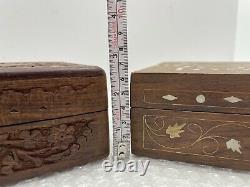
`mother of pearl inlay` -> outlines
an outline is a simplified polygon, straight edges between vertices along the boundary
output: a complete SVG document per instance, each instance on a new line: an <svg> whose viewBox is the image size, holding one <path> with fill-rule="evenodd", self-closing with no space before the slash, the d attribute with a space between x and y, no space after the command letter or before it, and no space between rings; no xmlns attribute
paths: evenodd
<svg viewBox="0 0 250 187"><path fill-rule="evenodd" d="M196 101L201 104L205 102L206 99L204 95L199 95L196 97Z"/></svg>
<svg viewBox="0 0 250 187"><path fill-rule="evenodd" d="M166 95L161 98L169 101L173 101L178 99L178 98L172 95Z"/></svg>
<svg viewBox="0 0 250 187"><path fill-rule="evenodd" d="M227 102L234 103L241 102L243 100L234 96L230 96L232 97L227 97L223 99L227 101L229 101Z"/></svg>

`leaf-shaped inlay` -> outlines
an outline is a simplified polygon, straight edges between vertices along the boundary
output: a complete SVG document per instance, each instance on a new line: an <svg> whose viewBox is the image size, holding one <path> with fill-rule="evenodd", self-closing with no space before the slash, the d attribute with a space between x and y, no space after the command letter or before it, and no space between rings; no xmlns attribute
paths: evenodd
<svg viewBox="0 0 250 187"><path fill-rule="evenodd" d="M232 97L227 97L223 99L231 103L236 103L241 101L243 100L234 96L230 96Z"/></svg>
<svg viewBox="0 0 250 187"><path fill-rule="evenodd" d="M177 122L175 125L171 126L172 125L168 126L168 127L166 131L166 134L169 134L171 139L176 138L182 137L180 135L180 133L183 133L184 132L183 128L187 125L185 123L180 125L179 126Z"/></svg>
<svg viewBox="0 0 250 187"><path fill-rule="evenodd" d="M240 151L241 147L240 142L239 141L234 139L230 139L230 140L226 142L227 149L231 149L233 152L237 152L241 154L242 154L241 149Z"/></svg>
<svg viewBox="0 0 250 187"><path fill-rule="evenodd" d="M169 101L173 101L178 99L178 98L172 95L166 95L161 98Z"/></svg>

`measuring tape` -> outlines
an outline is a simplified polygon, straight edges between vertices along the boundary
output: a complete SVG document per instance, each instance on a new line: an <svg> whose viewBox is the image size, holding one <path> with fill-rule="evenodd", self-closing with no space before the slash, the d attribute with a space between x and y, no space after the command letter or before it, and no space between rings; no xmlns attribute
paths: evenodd
<svg viewBox="0 0 250 187"><path fill-rule="evenodd" d="M130 154L130 107L129 100L130 102L129 91L128 66L128 57L127 34L127 21L126 0L107 0L108 6L108 21L109 43L110 74L111 80L112 105L113 123L113 156L122 159L129 158Z"/></svg>

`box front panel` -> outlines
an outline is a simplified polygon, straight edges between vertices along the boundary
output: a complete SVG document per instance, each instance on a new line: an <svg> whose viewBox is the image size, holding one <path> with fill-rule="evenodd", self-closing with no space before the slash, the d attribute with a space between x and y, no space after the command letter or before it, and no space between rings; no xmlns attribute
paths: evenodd
<svg viewBox="0 0 250 187"><path fill-rule="evenodd" d="M81 165L91 161L106 157L109 153L109 137L107 111L106 111L87 114L53 120L49 120L41 122L29 123L24 125L20 125L4 127L0 127L0 185L7 183L12 183L24 179L36 176L50 172L70 168L77 165Z"/></svg>
<svg viewBox="0 0 250 187"><path fill-rule="evenodd" d="M139 155L172 160L203 164L238 169L250 170L250 116L244 115L222 114L199 112L188 112L172 111L152 109L141 109L137 108L132 110L132 153Z"/></svg>
<svg viewBox="0 0 250 187"><path fill-rule="evenodd" d="M50 78L30 79L10 81L0 81L0 126L13 125L23 123L43 120L50 119L54 119L69 116L82 114L92 112L107 110L107 101L106 80L105 76L91 77L69 77L65 76L60 78Z"/></svg>
<svg viewBox="0 0 250 187"><path fill-rule="evenodd" d="M135 74L132 76L131 93L132 107L163 109L168 109L192 111L216 112L225 113L231 113L250 114L250 90L249 86L250 80L250 75L229 75L195 74L151 74Z"/></svg>

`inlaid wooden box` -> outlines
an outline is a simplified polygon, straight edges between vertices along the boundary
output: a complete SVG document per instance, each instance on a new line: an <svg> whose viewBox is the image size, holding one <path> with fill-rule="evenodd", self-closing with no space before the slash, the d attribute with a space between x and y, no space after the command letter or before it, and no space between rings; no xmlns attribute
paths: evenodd
<svg viewBox="0 0 250 187"><path fill-rule="evenodd" d="M50 172L69 168L105 157L109 154L109 138L107 108L107 101L106 78L103 70L94 66L87 66L65 63L21 63L17 64L0 64L0 185L15 182L19 180L29 178Z"/></svg>
<svg viewBox="0 0 250 187"><path fill-rule="evenodd" d="M200 64L188 63L164 63L159 65L136 72L132 74L131 90L132 110L132 153L139 155L193 163L203 164L236 169L250 170L250 64L234 63L221 64L211 63Z"/></svg>

